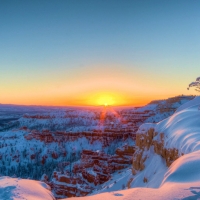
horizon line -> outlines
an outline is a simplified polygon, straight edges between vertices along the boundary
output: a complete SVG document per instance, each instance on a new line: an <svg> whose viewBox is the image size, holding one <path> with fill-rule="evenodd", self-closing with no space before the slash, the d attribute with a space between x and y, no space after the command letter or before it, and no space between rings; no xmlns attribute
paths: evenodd
<svg viewBox="0 0 200 200"><path fill-rule="evenodd" d="M23 104L15 104L9 103L3 104L5 103L0 103L0 105L15 106L33 107L61 107L59 108L66 107L107 107L104 105L35 105L31 104L27 105ZM200 95L176 95L178 96L169 97L165 99L156 99L148 102L148 103L138 106L140 105L129 105L131 104L127 105L108 105L108 107L141 107L149 104L153 101L159 101L166 100L170 98L178 97L183 96L195 96L193 97L198 96Z"/></svg>

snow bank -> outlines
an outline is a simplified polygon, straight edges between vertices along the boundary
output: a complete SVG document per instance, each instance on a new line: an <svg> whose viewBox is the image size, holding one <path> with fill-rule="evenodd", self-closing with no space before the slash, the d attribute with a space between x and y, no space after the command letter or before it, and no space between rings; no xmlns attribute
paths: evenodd
<svg viewBox="0 0 200 200"><path fill-rule="evenodd" d="M0 199L3 200L49 200L55 200L55 199L50 191L50 187L44 183L42 182L32 180L20 179L7 177L3 176L5 177L0 177Z"/></svg>
<svg viewBox="0 0 200 200"><path fill-rule="evenodd" d="M167 183L175 182L176 183L181 183L196 182L200 180L200 172L199 168L200 164L200 151L196 151L189 154L187 154L183 156L178 159L172 164L167 172L163 181L162 185L164 185Z"/></svg>
<svg viewBox="0 0 200 200"><path fill-rule="evenodd" d="M200 105L200 96L198 96L193 99L194 100L189 101L186 103L182 105L177 109L176 113L181 111L192 106L199 105Z"/></svg>
<svg viewBox="0 0 200 200"><path fill-rule="evenodd" d="M72 198L69 199L74 200L124 200L196 200L200 198L200 182L194 182L196 183L189 184L185 183L185 184L180 183L178 184L172 184L174 183L164 185L164 186L158 189L146 188L137 188L106 193L102 193L97 195L91 196ZM62 200L66 200L68 199L64 199Z"/></svg>

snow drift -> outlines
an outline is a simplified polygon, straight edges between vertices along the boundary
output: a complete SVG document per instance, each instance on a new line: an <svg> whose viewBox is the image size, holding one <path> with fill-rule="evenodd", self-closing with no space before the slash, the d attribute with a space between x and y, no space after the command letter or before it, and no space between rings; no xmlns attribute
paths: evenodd
<svg viewBox="0 0 200 200"><path fill-rule="evenodd" d="M49 186L42 182L30 180L13 178L7 177L0 177L0 199L3 200L28 200L55 200L55 199L50 191L50 187Z"/></svg>

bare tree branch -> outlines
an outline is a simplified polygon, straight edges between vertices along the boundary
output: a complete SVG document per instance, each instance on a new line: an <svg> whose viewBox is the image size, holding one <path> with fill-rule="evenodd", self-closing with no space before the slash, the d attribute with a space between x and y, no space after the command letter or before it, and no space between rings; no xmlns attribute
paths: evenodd
<svg viewBox="0 0 200 200"><path fill-rule="evenodd" d="M190 83L188 89L187 87L188 91L191 87L194 87L196 91L200 92L200 77L196 78L196 81Z"/></svg>

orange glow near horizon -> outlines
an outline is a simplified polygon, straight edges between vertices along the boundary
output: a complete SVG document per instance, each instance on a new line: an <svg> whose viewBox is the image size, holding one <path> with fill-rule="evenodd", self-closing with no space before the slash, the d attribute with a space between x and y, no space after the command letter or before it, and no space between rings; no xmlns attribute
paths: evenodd
<svg viewBox="0 0 200 200"><path fill-rule="evenodd" d="M153 100L165 99L182 94L185 94L185 89L188 95L192 92L187 90L182 86L187 84L180 83L174 90L172 90L174 82L169 82L168 77L166 79L149 73L145 74L137 70L133 72L124 69L127 67L131 68L131 66L124 66L113 64L93 64L82 68L82 69L75 68L68 71L51 71L47 73L34 74L28 73L30 74L17 73L5 74L0 80L0 103L5 104L31 105L52 106L129 106L143 106ZM10 75L10 81L8 81L8 77Z"/></svg>
<svg viewBox="0 0 200 200"><path fill-rule="evenodd" d="M5 104L27 105L46 106L106 106L104 107L111 106L143 106L147 104L152 100L159 99L159 98L152 97L152 98L148 96L133 96L133 97L126 94L120 94L116 92L104 92L100 91L102 92L79 94L78 96L77 94L69 96L67 95L57 95L47 94L41 95L41 94L37 96L26 93L26 96L17 96L10 101L6 100L7 101L1 101L0 103Z"/></svg>
<svg viewBox="0 0 200 200"><path fill-rule="evenodd" d="M114 93L105 92L101 92L99 93L88 95L88 96L85 103L89 105L100 106L112 106L121 105L125 104L125 102L122 96L123 95L121 95Z"/></svg>

